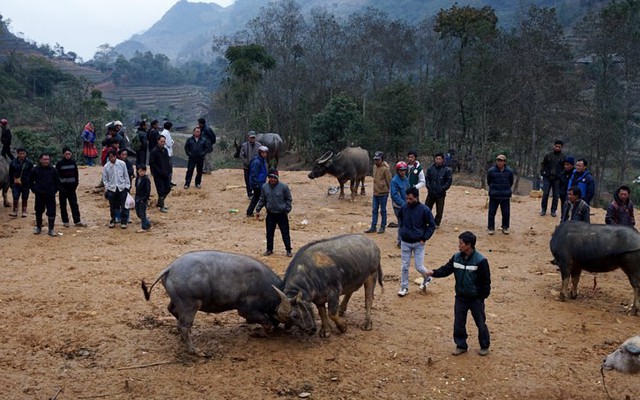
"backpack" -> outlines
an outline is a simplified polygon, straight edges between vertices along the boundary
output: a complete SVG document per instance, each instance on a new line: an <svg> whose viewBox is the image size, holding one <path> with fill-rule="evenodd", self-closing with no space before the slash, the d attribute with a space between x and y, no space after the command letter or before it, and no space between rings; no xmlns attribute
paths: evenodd
<svg viewBox="0 0 640 400"><path fill-rule="evenodd" d="M131 146L134 151L138 151L142 149L142 143L140 137L138 133L136 133L133 137L130 142Z"/></svg>

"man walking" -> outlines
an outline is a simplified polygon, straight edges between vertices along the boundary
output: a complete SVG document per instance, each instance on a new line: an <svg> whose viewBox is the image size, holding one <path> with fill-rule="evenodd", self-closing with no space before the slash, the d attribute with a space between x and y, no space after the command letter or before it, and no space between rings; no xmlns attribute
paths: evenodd
<svg viewBox="0 0 640 400"><path fill-rule="evenodd" d="M378 219L378 211L381 216L381 222L380 227L377 231L378 234L384 234L387 221L387 204L390 188L391 176L388 163L384 161L384 154L380 150L374 153L373 179L373 183L372 218L370 228L364 232L367 233L371 233L376 232L376 228Z"/></svg>
<svg viewBox="0 0 640 400"><path fill-rule="evenodd" d="M548 202L549 192L552 191L551 217L555 217L558 203L560 188L560 176L564 169L564 162L566 158L562 152L563 142L560 140L556 140L552 151L546 154L541 164L541 169L540 174L543 179L543 194L541 202L541 208L540 215L543 216L546 214Z"/></svg>
<svg viewBox="0 0 640 400"><path fill-rule="evenodd" d="M488 233L490 235L495 234L495 218L498 207L500 207L502 216L502 224L501 226L503 234L508 235L510 224L510 199L512 195L512 186L514 182L514 175L512 170L506 166L506 156L501 154L496 157L496 165L488 170L487 175L487 183L489 187Z"/></svg>
<svg viewBox="0 0 640 400"><path fill-rule="evenodd" d="M262 146L259 142L256 141L256 135L255 131L248 131L247 141L243 142L240 149L239 157L241 158L243 166L244 178L247 195L250 200L253 196L253 189L250 183L250 165L255 156L258 152L258 148Z"/></svg>
<svg viewBox="0 0 640 400"><path fill-rule="evenodd" d="M162 134L158 140L156 148L150 153L149 162L152 176L153 176L158 196L157 204L158 210L165 213L169 210L165 205L165 199L171 190L171 183L170 176L172 168L170 158L167 149L165 148L166 138Z"/></svg>
<svg viewBox="0 0 640 400"><path fill-rule="evenodd" d="M199 127L195 127L193 131L193 135L189 138L187 140L184 147L186 155L188 156L187 172L186 172L184 189L188 189L190 186L194 168L196 169L196 175L195 182L196 188L200 189L201 187L204 160L208 150L209 144L206 138L202 137L201 131Z"/></svg>
<svg viewBox="0 0 640 400"><path fill-rule="evenodd" d="M260 146L250 165L250 186L252 189L253 196L246 212L247 217L253 217L254 210L261 196L261 189L267 180L267 166L268 148L265 146Z"/></svg>
<svg viewBox="0 0 640 400"><path fill-rule="evenodd" d="M33 163L27 158L27 151L23 148L17 148L17 157L11 161L9 168L9 181L11 185L13 201L13 210L9 215L13 217L18 217L18 211L19 201L22 197L22 217L27 218L27 204L29 196L29 180L31 172L34 167Z"/></svg>
<svg viewBox="0 0 640 400"><path fill-rule="evenodd" d="M428 192L425 203L432 211L434 203L436 207L436 214L435 218L436 230L440 225L442 220L446 194L452 183L452 169L445 165L444 153L437 153L434 157L434 163L427 169L426 178L426 185Z"/></svg>
<svg viewBox="0 0 640 400"><path fill-rule="evenodd" d="M210 146L205 157L204 166L204 173L210 174L214 169L212 157L213 159L213 146L216 142L216 136L212 128L207 125L205 118L198 118L198 126L200 127L203 137L207 139Z"/></svg>
<svg viewBox="0 0 640 400"><path fill-rule="evenodd" d="M267 211L266 222L266 228L267 248L263 255L268 256L273 255L274 237L276 226L280 229L286 252L287 257L293 257L290 236L288 214L292 208L292 197L288 185L279 181L279 172L273 168L268 175L268 182L262 186L259 200L256 209L256 219L259 219L261 209L265 207Z"/></svg>
<svg viewBox="0 0 640 400"><path fill-rule="evenodd" d="M425 247L427 242L431 237L435 230L435 221L430 209L419 201L419 193L417 187L410 187L406 192L406 204L402 206L398 214L401 245L401 257L402 263L401 270L400 289L397 296L403 297L408 294L410 261L413 253L415 269L424 277L423 282L420 286L420 290L425 291L430 281L430 277L427 274L427 270L424 266Z"/></svg>
<svg viewBox="0 0 640 400"><path fill-rule="evenodd" d="M76 190L79 184L79 175L77 163L72 157L72 153L70 148L65 146L62 159L56 163L55 168L59 177L60 184L59 197L60 214L64 227L69 227L69 217L67 209L67 201L71 210L73 221L76 227L86 227L87 225L81 221L81 219Z"/></svg>
<svg viewBox="0 0 640 400"><path fill-rule="evenodd" d="M52 237L58 236L54 229L56 210L56 206L55 195L58 190L60 184L58 176L56 171L51 164L50 155L44 152L39 159L39 164L32 169L29 180L29 186L35 195L35 203L36 225L34 230L34 234L41 234L43 221L42 216L45 211L48 218L48 235Z"/></svg>
<svg viewBox="0 0 640 400"><path fill-rule="evenodd" d="M104 196L108 199L110 208L110 217L109 228L114 228L116 223L117 213L124 208L127 195L130 189L130 179L128 175L126 164L122 160L118 158L115 150L110 150L107 156L108 160L103 169L102 177L106 191ZM127 228L127 220L126 216L120 215L120 222L122 230Z"/></svg>
<svg viewBox="0 0 640 400"><path fill-rule="evenodd" d="M428 272L428 275L438 278L444 277L454 274L455 282L454 326L453 337L456 347L452 354L456 356L466 353L468 348L466 322L469 310L478 329L478 337L480 348L477 353L481 356L489 355L490 335L486 322L485 307L484 300L489 297L491 288L491 281L489 264L486 258L475 249L476 237L472 232L466 231L459 235L459 252L455 253L448 263L437 269Z"/></svg>

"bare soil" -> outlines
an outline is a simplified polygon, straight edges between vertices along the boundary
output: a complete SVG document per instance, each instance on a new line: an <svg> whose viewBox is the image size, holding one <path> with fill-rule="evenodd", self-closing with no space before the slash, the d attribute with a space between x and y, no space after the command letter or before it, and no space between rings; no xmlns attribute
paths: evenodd
<svg viewBox="0 0 640 400"><path fill-rule="evenodd" d="M0 210L3 285L0 291L0 398L13 399L79 399L98 398L121 399L268 399L308 397L318 399L607 399L600 370L601 359L629 336L639 333L640 318L627 314L633 291L622 271L598 275L597 290L593 289L593 275L584 274L579 299L559 302L560 276L552 264L548 243L558 218L538 216L539 199L516 195L513 200L511 234L486 235L486 191L456 185L449 192L442 226L428 243L426 262L428 269L443 265L457 249L457 236L465 229L478 234L477 249L488 257L492 274L492 296L485 302L492 339L490 356L479 357L475 324L468 318L470 352L452 357L453 277L436 280L424 294L413 284L407 297L398 298L400 263L399 251L395 246L396 229L370 236L382 250L385 291L376 288L372 331L361 331L358 326L364 321L363 290L353 296L346 317L350 328L342 335L335 330L329 339L281 330L266 338L259 326L249 325L234 312L198 315L193 328L194 343L212 357L199 358L186 355L172 316L166 310L168 299L161 285L146 303L140 288L140 280L152 281L169 262L191 250L212 249L250 255L271 266L281 277L289 262L277 231L274 256L262 257L265 246L264 221L245 218L246 200L241 170L218 170L204 177L203 189L182 190L182 183L167 198L168 214L151 209L152 233L138 234L139 220L127 229L108 229L108 204L101 194L92 191L99 178L100 167L81 169L80 206L87 228L63 228L58 217L59 238L33 235L33 198L29 199L29 218L9 218L9 209ZM282 180L290 185L294 199L291 221L294 251L310 241L345 233L362 233L370 222L371 193L353 202L326 195L328 187L337 185L331 176L311 182L304 172L282 171ZM606 385L612 398L640 397L640 377L605 372ZM603 222L603 210L593 210L592 222ZM181 183L185 170L176 168L174 181ZM417 271L411 270L411 280L418 278ZM390 222L395 220L389 205Z"/></svg>

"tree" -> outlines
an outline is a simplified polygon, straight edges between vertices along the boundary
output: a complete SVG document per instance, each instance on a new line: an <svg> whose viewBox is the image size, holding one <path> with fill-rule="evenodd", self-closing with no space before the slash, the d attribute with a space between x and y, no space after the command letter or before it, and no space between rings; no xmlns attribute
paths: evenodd
<svg viewBox="0 0 640 400"><path fill-rule="evenodd" d="M323 152L327 150L331 150L335 152L340 151L348 145L358 143L363 138L364 132L364 122L356 104L348 97L344 95L337 95L330 100L323 111L313 116L313 119L310 126L311 133L310 138L312 145L316 152Z"/></svg>

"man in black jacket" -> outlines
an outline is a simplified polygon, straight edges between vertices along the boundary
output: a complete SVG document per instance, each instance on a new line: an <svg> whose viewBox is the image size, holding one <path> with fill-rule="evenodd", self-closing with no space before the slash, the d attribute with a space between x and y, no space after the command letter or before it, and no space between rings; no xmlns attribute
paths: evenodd
<svg viewBox="0 0 640 400"><path fill-rule="evenodd" d="M185 144L185 152L188 157L188 163L185 181L184 189L189 189L194 169L196 169L196 176L195 180L196 188L201 188L204 160L210 145L207 139L202 136L200 127L194 128L192 137L188 138Z"/></svg>
<svg viewBox="0 0 640 400"><path fill-rule="evenodd" d="M8 121L9 120L5 119L0 120L1 129L1 133L0 140L2 147L1 155L9 159L9 160L13 160L14 158L10 148L12 139L12 135L10 130L8 126Z"/></svg>
<svg viewBox="0 0 640 400"><path fill-rule="evenodd" d="M205 157L204 168L204 173L209 174L213 171L213 163L211 154L213 153L213 146L216 142L216 136L212 128L207 125L205 118L198 118L198 126L201 130L202 136L208 140L209 146L207 153Z"/></svg>
<svg viewBox="0 0 640 400"><path fill-rule="evenodd" d="M171 172L171 164L167 149L165 148L166 138L162 135L160 135L157 145L150 153L149 162L152 176L153 176L158 196L157 205L158 209L162 212L168 212L168 209L165 205L165 199L171 190L171 182L170 178Z"/></svg>
<svg viewBox="0 0 640 400"><path fill-rule="evenodd" d="M36 228L34 228L34 234L40 234L42 229L42 215L45 211L48 218L48 235L54 237L58 235L54 230L56 211L56 205L55 196L60 184L56 169L51 164L49 154L43 153L39 158L39 164L33 168L29 178L29 185L32 191L35 195Z"/></svg>
<svg viewBox="0 0 640 400"><path fill-rule="evenodd" d="M27 151L23 148L18 148L17 153L18 157L11 161L9 168L9 181L11 185L13 201L13 210L9 215L13 217L18 217L18 212L19 200L22 199L22 217L27 218L27 206L29 195L29 179L31 172L34 167L33 163L27 158Z"/></svg>
<svg viewBox="0 0 640 400"><path fill-rule="evenodd" d="M509 234L510 220L510 199L512 196L512 186L514 182L514 176L513 172L506 164L506 156L501 154L496 157L496 165L488 170L487 175L487 183L489 187L488 233L490 235L495 234L495 216L499 206L502 214L502 231L505 235Z"/></svg>
<svg viewBox="0 0 640 400"><path fill-rule="evenodd" d="M466 231L459 235L459 251L443 266L427 273L434 278L445 277L454 274L455 280L454 330L453 337L456 347L452 354L456 356L468 352L466 325L467 315L470 310L478 331L479 346L478 355L485 356L489 354L490 336L489 330L486 324L485 306L484 301L490 294L491 286L490 269L487 259L475 249L476 237L472 232Z"/></svg>
<svg viewBox="0 0 640 400"><path fill-rule="evenodd" d="M434 157L434 162L427 170L425 179L428 192L425 203L432 211L434 203L436 207L435 223L437 228L440 226L442 219L446 194L452 183L452 169L445 165L444 154L442 153L437 153Z"/></svg>
<svg viewBox="0 0 640 400"><path fill-rule="evenodd" d="M558 204L560 189L560 176L564 168L565 155L562 152L563 142L560 140L556 140L552 151L546 154L541 164L541 169L540 174L543 179L543 194L541 202L541 208L540 215L542 216L546 215L549 193L552 189L551 217L555 217Z"/></svg>
<svg viewBox="0 0 640 400"><path fill-rule="evenodd" d="M59 201L61 218L64 227L69 227L69 218L67 210L67 200L71 209L72 217L75 226L80 227L87 227L81 220L76 191L79 184L79 174L76 162L72 157L72 153L69 147L63 147L63 158L57 162L55 168L59 177L60 184L59 193Z"/></svg>

